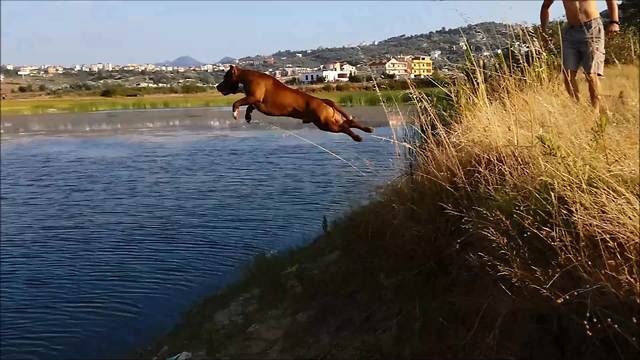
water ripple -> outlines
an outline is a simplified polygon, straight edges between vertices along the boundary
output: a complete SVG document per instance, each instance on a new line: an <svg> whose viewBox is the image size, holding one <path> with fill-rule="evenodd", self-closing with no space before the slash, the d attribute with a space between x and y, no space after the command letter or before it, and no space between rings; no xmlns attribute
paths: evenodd
<svg viewBox="0 0 640 360"><path fill-rule="evenodd" d="M258 253L284 249L307 241L320 232L323 215L333 219L351 206L367 199L375 187L397 174L392 146L370 139L357 145L345 136L302 129L299 134L337 152L369 175L362 177L348 166L316 148L277 131L229 131L225 136L206 133L181 133L154 135L123 135L104 137L37 137L30 139L3 140L1 152L1 174L0 313L2 320L0 339L3 359L53 359L118 357L170 327L190 304L229 281L237 269ZM377 129L384 137L388 129Z"/></svg>

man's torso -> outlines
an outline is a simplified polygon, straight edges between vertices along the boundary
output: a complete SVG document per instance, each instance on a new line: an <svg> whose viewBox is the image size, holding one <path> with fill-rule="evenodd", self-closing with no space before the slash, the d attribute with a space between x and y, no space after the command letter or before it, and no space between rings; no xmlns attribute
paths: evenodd
<svg viewBox="0 0 640 360"><path fill-rule="evenodd" d="M583 23L593 19L599 17L599 13L598 9L596 5L596 1L592 0L563 0L563 3L568 23L571 25L579 25Z"/></svg>

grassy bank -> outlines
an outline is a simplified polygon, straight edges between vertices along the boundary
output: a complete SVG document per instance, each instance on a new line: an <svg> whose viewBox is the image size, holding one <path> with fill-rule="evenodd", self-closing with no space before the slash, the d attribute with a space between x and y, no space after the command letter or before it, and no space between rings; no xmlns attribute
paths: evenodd
<svg viewBox="0 0 640 360"><path fill-rule="evenodd" d="M0 110L2 115L29 115L64 112L87 112L113 110L150 109L221 106L225 106L231 104L241 96L237 95L225 97L215 91L206 93L171 95L155 95L140 97L126 97L114 98L94 96L90 97L46 97L26 99L20 99L2 100Z"/></svg>
<svg viewBox="0 0 640 360"><path fill-rule="evenodd" d="M257 258L241 281L196 305L173 331L139 355L143 358L167 356L189 350L196 359L225 356L296 358L302 357L377 358L538 358L631 359L638 355L640 300L639 156L638 67L633 65L607 67L603 85L603 115L597 115L584 99L587 92L582 83L583 102L577 104L566 95L554 60L542 56L515 72L503 64L489 72L471 64L469 80L450 93L456 111L439 112L433 99L412 91L419 114L410 124L414 136L404 144L413 165L405 178L387 187L376 200L327 228L326 234L307 247L278 256Z"/></svg>
<svg viewBox="0 0 640 360"><path fill-rule="evenodd" d="M85 97L41 97L25 99L14 99L2 100L0 104L0 115L29 115L51 113L80 112L87 112L111 110L152 109L200 107L229 106L242 95L223 96L216 91L210 92L193 94L151 95L136 97L101 97L97 96ZM372 106L379 105L381 101L379 95L373 91L356 90L352 91L331 92L321 91L313 92L314 96L330 99L345 106ZM411 100L406 91L396 90L382 91L383 101L390 103L406 103ZM425 93L441 96L444 94L439 90L431 89L424 89Z"/></svg>

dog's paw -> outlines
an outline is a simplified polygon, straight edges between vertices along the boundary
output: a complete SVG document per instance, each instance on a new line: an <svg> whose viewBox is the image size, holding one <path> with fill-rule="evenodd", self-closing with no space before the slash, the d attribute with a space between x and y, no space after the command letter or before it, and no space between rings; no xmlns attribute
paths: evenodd
<svg viewBox="0 0 640 360"><path fill-rule="evenodd" d="M361 142L362 141L362 137L358 135L354 134L352 137L353 140L357 142Z"/></svg>
<svg viewBox="0 0 640 360"><path fill-rule="evenodd" d="M245 121L248 123L250 123L252 119L251 115L250 113L246 113L245 116Z"/></svg>
<svg viewBox="0 0 640 360"><path fill-rule="evenodd" d="M364 127L362 130L368 133L373 133L374 129L370 127Z"/></svg>
<svg viewBox="0 0 640 360"><path fill-rule="evenodd" d="M233 111L233 118L236 120L238 120L239 113L239 109L235 109L237 110Z"/></svg>

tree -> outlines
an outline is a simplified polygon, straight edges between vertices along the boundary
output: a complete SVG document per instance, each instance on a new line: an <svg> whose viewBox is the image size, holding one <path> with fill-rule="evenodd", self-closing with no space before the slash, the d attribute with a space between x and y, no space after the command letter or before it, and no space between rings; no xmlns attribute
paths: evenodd
<svg viewBox="0 0 640 360"><path fill-rule="evenodd" d="M352 74L353 75L349 75L349 82L355 83L359 83L363 81L363 77L358 75Z"/></svg>
<svg viewBox="0 0 640 360"><path fill-rule="evenodd" d="M324 83L326 80L327 79L323 76L317 76L315 80L314 79L314 83Z"/></svg>
<svg viewBox="0 0 640 360"><path fill-rule="evenodd" d="M629 28L633 28L638 29L640 26L640 3L636 0L623 0L620 6L620 11L621 21L622 25Z"/></svg>
<svg viewBox="0 0 640 360"><path fill-rule="evenodd" d="M41 91L47 91L47 86L45 84L41 84L38 86L38 90Z"/></svg>
<svg viewBox="0 0 640 360"><path fill-rule="evenodd" d="M382 73L382 78L389 79L395 79L396 75L397 74L392 74L385 72Z"/></svg>
<svg viewBox="0 0 640 360"><path fill-rule="evenodd" d="M293 77L285 81L285 84L292 85L296 85L300 84L300 81L298 77Z"/></svg>

